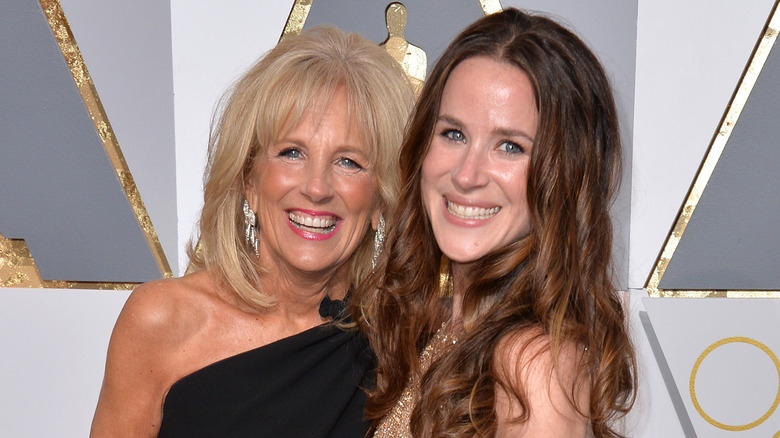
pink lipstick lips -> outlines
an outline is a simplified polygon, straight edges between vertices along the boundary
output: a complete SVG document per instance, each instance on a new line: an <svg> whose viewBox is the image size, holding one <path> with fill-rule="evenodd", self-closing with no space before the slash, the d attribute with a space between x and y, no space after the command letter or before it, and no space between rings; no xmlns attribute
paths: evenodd
<svg viewBox="0 0 780 438"><path fill-rule="evenodd" d="M342 221L341 217L329 212L296 209L294 210L287 210L288 218L288 223L294 233L307 240L324 240L328 239L334 235Z"/></svg>

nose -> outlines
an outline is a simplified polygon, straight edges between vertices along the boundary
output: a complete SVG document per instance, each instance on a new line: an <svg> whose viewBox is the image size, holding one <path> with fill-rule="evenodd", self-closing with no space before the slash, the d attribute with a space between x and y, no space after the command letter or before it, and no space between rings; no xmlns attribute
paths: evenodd
<svg viewBox="0 0 780 438"><path fill-rule="evenodd" d="M326 163L312 162L307 168L305 178L302 185L302 193L313 202L323 202L328 200L332 195L332 188L330 180L329 169Z"/></svg>
<svg viewBox="0 0 780 438"><path fill-rule="evenodd" d="M483 152L479 148L471 146L463 152L455 169L453 169L452 176L453 181L456 187L466 190L470 190L484 186L489 182L489 176L487 170L487 158Z"/></svg>

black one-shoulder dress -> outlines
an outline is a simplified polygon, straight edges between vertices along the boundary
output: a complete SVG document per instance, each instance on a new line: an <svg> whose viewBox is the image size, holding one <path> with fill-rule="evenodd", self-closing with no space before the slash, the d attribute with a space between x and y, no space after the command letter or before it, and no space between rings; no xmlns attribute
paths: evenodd
<svg viewBox="0 0 780 438"><path fill-rule="evenodd" d="M369 423L362 417L366 396L363 389L372 384L374 359L366 340L357 330L342 330L331 322L261 347L218 361L182 378L171 387L165 399L159 437L227 437L364 437Z"/></svg>

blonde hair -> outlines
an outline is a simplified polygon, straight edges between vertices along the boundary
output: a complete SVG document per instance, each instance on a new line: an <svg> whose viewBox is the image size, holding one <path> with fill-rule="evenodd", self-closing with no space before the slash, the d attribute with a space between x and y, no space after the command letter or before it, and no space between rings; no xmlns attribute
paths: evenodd
<svg viewBox="0 0 780 438"><path fill-rule="evenodd" d="M288 36L252 66L234 85L224 99L210 137L207 169L204 178L204 203L199 224L199 247L196 252L191 241L187 252L195 269L206 269L213 273L245 302L255 307L268 307L275 303L274 297L260 289L259 271L253 251L245 244L242 206L244 199L244 185L257 157L261 157L273 142L300 122L309 108L329 101L341 86L345 91L349 116L355 118L367 146L378 189L375 205L390 214L399 190L398 155L407 118L414 101L412 89L400 65L375 43L355 33L348 34L334 27L321 27L307 30L296 36ZM366 233L349 262L350 286L356 286L369 271L373 246L371 233Z"/></svg>

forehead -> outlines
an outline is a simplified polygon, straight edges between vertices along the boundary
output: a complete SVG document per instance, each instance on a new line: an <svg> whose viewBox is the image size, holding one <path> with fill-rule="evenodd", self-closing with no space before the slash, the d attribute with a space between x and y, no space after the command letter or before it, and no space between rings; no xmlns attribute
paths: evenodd
<svg viewBox="0 0 780 438"><path fill-rule="evenodd" d="M465 59L453 69L443 90L439 116L451 116L459 120L489 129L505 129L520 130L530 135L535 134L538 115L533 87L526 73L518 67L505 62L496 61L487 57L478 56Z"/></svg>
<svg viewBox="0 0 780 438"><path fill-rule="evenodd" d="M291 135L304 135L312 138L321 137L327 134L333 140L341 142L364 149L368 148L366 140L367 134L363 128L365 124L361 123L354 105L349 100L343 87L339 87L332 93L325 93L306 99L302 99L292 102L292 106L287 112L287 116L282 122L278 131L275 136L275 141Z"/></svg>
<svg viewBox="0 0 780 438"><path fill-rule="evenodd" d="M487 92L491 93L499 91L503 93L514 93L514 97L528 97L535 98L533 86L527 74L520 68L512 64L484 56L474 56L466 59L457 64L450 73L444 87L444 93L451 92L455 89L460 92L473 89L475 94Z"/></svg>

